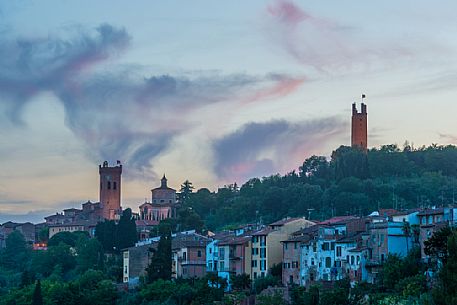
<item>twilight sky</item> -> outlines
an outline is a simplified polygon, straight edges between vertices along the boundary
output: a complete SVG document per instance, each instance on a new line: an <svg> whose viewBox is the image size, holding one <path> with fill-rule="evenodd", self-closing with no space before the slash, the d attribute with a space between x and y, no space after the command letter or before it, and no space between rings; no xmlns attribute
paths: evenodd
<svg viewBox="0 0 457 305"><path fill-rule="evenodd" d="M360 93L366 93L369 117L369 146L394 143L402 145L407 140L417 146L432 144L457 144L457 20L455 16L457 2L451 0L434 3L425 0L391 1L323 1L249 0L215 1L211 0L175 1L101 1L77 0L0 1L0 223L10 219L41 221L43 216L88 200L98 201L98 165L105 160L124 163L123 186L123 206L136 209L139 203L150 196L150 189L157 186L159 176L166 172L171 187L177 188L187 178L198 188L207 187L212 190L227 183L243 183L249 178L294 170L311 154L329 155L340 144L350 144L350 103L360 101Z"/></svg>

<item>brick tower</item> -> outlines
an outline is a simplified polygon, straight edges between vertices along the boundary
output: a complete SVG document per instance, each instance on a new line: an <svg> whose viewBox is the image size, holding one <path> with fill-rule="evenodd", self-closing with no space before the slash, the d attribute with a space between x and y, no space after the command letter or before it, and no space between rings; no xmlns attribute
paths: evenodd
<svg viewBox="0 0 457 305"><path fill-rule="evenodd" d="M361 112L358 112L356 105L356 103L352 103L352 124L351 143L352 147L358 147L366 151L367 149L367 109L366 105L362 101L361 106Z"/></svg>
<svg viewBox="0 0 457 305"><path fill-rule="evenodd" d="M102 210L102 217L110 220L114 220L116 216L121 209L121 182L122 166L118 160L116 166L110 167L107 161L103 161L103 165L99 165L100 183L100 203Z"/></svg>

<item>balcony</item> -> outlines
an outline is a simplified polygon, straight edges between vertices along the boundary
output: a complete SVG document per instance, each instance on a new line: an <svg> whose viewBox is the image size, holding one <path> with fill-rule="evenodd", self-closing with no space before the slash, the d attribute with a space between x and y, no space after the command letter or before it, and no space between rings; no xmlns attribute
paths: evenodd
<svg viewBox="0 0 457 305"><path fill-rule="evenodd" d="M181 265L205 265L206 267L206 260L188 260L184 261L181 261Z"/></svg>

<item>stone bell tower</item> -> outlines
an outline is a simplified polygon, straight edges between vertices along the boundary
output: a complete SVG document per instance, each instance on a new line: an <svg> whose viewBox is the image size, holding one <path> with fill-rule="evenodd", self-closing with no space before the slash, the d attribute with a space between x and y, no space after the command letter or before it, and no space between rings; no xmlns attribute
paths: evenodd
<svg viewBox="0 0 457 305"><path fill-rule="evenodd" d="M99 165L100 183L100 203L102 210L102 217L110 220L114 220L117 213L121 212L121 182L122 166L119 160L115 166L109 166L108 162L104 160L103 165Z"/></svg>
<svg viewBox="0 0 457 305"><path fill-rule="evenodd" d="M357 109L356 103L352 103L352 124L351 143L352 147L358 147L366 151L368 146L367 139L367 106L362 101L361 106L361 110L359 113ZM366 96L362 95L362 99Z"/></svg>

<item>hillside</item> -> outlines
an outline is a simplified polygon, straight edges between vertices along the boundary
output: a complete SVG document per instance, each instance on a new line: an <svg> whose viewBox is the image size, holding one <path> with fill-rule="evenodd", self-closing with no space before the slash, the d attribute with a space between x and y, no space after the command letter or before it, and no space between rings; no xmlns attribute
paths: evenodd
<svg viewBox="0 0 457 305"><path fill-rule="evenodd" d="M208 228L213 230L232 225L249 222L260 221L267 223L288 216L309 216L313 219L325 219L333 215L360 214L365 215L379 208L392 208L403 209L422 206L445 205L455 202L457 187L457 147L432 145L415 149L406 143L403 148L393 145L386 145L379 148L373 148L365 152L359 149L343 146L333 151L330 161L322 156L313 156L305 160L297 172L293 171L283 176L278 174L260 178L252 178L240 187L235 184L226 186L213 193L206 188L190 194L184 202L184 207L191 208L201 217Z"/></svg>

